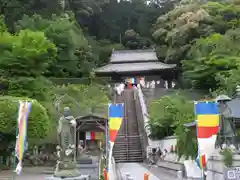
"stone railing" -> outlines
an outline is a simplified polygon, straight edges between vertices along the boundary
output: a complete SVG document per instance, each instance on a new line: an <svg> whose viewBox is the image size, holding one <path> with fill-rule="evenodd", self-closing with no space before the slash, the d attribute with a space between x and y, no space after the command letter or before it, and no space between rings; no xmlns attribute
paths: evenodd
<svg viewBox="0 0 240 180"><path fill-rule="evenodd" d="M138 95L136 101L136 103L138 103L136 107L139 107L140 104L141 110L142 118L141 118L144 124L145 131L148 137L150 135L150 131L148 127L149 116L148 115L148 109L146 101L143 93L141 87L138 87Z"/></svg>
<svg viewBox="0 0 240 180"><path fill-rule="evenodd" d="M112 160L111 164L112 168L111 166L111 172L110 170L109 176L110 178L108 179L117 179L117 170L115 160L113 157L112 159L111 162Z"/></svg>
<svg viewBox="0 0 240 180"><path fill-rule="evenodd" d="M143 153L143 158L146 158L147 156L147 148L149 144L149 140L148 136L150 135L150 132L148 128L148 116L147 105L146 105L144 97L142 92L141 87L139 87L135 102L136 112L138 125L139 133L141 137L141 142Z"/></svg>
<svg viewBox="0 0 240 180"><path fill-rule="evenodd" d="M225 176L227 171L236 167L239 169L240 165L240 155L233 155L233 163L231 168L228 168L224 165L223 160L223 156L218 154L218 155L211 156L209 160L208 159L207 168L208 168L207 175L207 180L216 180L214 179L220 180L227 179L225 180L232 179L230 178L226 178ZM235 180L239 179L239 174L240 176L239 170L235 172L235 177L237 178L232 178L233 179L231 180Z"/></svg>

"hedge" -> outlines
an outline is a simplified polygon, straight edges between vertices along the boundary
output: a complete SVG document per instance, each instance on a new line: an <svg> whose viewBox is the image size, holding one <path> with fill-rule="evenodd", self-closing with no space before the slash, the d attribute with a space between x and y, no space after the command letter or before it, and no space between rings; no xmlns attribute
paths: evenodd
<svg viewBox="0 0 240 180"><path fill-rule="evenodd" d="M51 125L50 119L45 108L36 100L27 98L25 97L2 96L0 96L0 132L7 133L15 134L16 132L16 126L17 122L18 110L19 100L27 100L32 101L33 105L32 106L32 110L29 116L28 121L28 138L31 139L42 139L49 133L50 123Z"/></svg>

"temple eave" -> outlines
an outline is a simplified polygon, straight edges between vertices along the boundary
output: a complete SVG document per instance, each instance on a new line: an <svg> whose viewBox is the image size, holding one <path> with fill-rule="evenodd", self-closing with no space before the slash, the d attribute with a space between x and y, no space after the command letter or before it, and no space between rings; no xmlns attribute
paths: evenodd
<svg viewBox="0 0 240 180"><path fill-rule="evenodd" d="M109 64L105 66L98 68L94 71L97 73L120 73L137 72L145 72L156 71L160 71L172 69L176 68L176 65L174 64L166 64L159 62L154 62L152 63L148 62L150 63L138 63L114 64Z"/></svg>

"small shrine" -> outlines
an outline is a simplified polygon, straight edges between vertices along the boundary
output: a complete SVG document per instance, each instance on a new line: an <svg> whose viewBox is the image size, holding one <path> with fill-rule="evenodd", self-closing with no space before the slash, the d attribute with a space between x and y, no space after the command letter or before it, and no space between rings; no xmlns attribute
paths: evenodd
<svg viewBox="0 0 240 180"><path fill-rule="evenodd" d="M156 86L164 87L167 88L171 88L173 80L177 78L176 64L167 64L163 63L158 60L157 55L155 49L145 49L141 50L117 50L116 52L114 49L110 58L110 62L106 65L102 67L95 69L95 72L98 77L111 77L113 82L125 82L126 80L135 84L139 81L144 78L145 83L150 85L152 81L156 82Z"/></svg>
<svg viewBox="0 0 240 180"><path fill-rule="evenodd" d="M107 127L107 118L97 114L91 114L84 116L76 117L77 126L76 129L77 129L76 136L76 142L78 149L77 154L79 154L79 148L81 149L85 149L85 152L93 151L97 153L103 149L104 149L106 140L105 142L105 134Z"/></svg>

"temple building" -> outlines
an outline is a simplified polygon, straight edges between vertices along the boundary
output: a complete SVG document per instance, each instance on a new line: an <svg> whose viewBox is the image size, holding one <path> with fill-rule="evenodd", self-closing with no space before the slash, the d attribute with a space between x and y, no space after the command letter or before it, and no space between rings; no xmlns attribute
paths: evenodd
<svg viewBox="0 0 240 180"><path fill-rule="evenodd" d="M145 81L148 82L155 81L162 86L167 86L171 87L172 82L176 79L177 75L176 66L175 64L166 64L159 61L157 57L156 51L153 49L147 49L143 50L121 50L115 51L114 49L110 58L110 62L106 65L102 67L96 69L95 72L98 77L111 77L113 82L121 82L127 78L135 77L136 78L140 78L144 77Z"/></svg>
<svg viewBox="0 0 240 180"><path fill-rule="evenodd" d="M105 141L105 133L107 126L107 121L106 117L102 117L101 115L95 114L88 114L88 115L76 117L77 124L76 141L77 148L79 145L83 146L84 149L88 151L96 151L96 152L104 148L106 142ZM77 150L77 156L79 152Z"/></svg>

